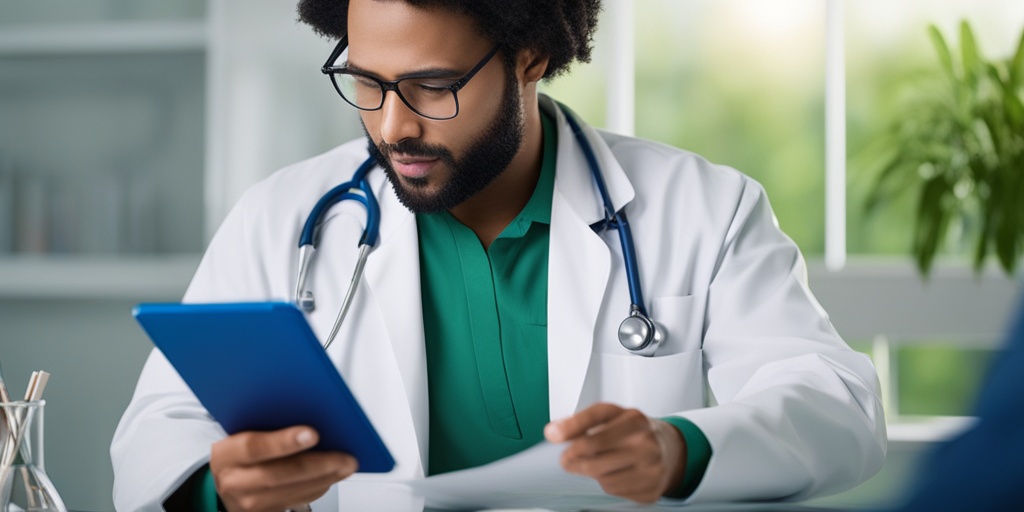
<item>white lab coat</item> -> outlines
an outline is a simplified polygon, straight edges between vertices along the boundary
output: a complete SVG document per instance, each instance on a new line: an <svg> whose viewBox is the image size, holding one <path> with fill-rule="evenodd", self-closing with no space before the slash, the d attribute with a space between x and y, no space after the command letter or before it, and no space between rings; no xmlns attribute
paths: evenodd
<svg viewBox="0 0 1024 512"><path fill-rule="evenodd" d="M707 436L714 455L690 502L804 498L849 489L878 471L884 459L886 438L876 374L868 358L847 348L808 289L804 262L795 244L778 229L763 188L734 169L713 165L693 154L656 143L586 129L616 207L624 207L630 217L644 293L653 317L668 332L665 344L653 359L627 354L617 341L617 326L628 313L629 296L617 233L595 234L589 225L602 219L602 205L588 166L563 116L550 99L542 96L541 107L556 116L558 129L557 169L551 213L548 302L548 365L550 418L561 418L601 400L638 408L650 416L680 415L694 422ZM351 311L329 353L398 462L394 472L384 475L357 475L322 501L346 502L346 490L366 480L421 478L428 458L428 406L416 221L398 201L382 172L375 170L369 176L381 207L380 243L370 256ZM299 230L314 203L331 187L346 180L366 157L365 141L357 140L274 174L248 191L218 230L185 296L185 302L288 300L294 291ZM111 445L118 510L153 509L209 457L210 444L224 435L158 351L152 352ZM329 211L309 278L319 305L308 319L321 340L329 331L352 273L365 213L350 200Z"/></svg>

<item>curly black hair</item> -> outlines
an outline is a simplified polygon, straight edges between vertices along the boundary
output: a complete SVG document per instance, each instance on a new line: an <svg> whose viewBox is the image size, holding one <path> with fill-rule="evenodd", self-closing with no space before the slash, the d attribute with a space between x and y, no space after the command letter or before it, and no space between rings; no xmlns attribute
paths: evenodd
<svg viewBox="0 0 1024 512"><path fill-rule="evenodd" d="M468 15L476 21L483 34L500 45L507 55L513 55L524 49L532 49L549 56L549 62L544 78L551 78L564 72L574 60L590 62L592 37L597 24L600 0L402 0L411 5L437 7ZM341 38L347 31L348 0L299 0L298 7L299 20L309 25L320 35L335 39Z"/></svg>

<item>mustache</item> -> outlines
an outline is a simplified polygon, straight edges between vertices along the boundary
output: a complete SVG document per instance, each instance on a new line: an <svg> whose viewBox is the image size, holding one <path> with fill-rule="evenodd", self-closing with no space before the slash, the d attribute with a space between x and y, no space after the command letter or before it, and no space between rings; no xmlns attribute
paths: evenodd
<svg viewBox="0 0 1024 512"><path fill-rule="evenodd" d="M375 145L378 154L383 157L387 158L396 153L407 156L418 157L428 157L444 159L450 158L450 153L445 147L436 145L430 145L414 139L407 139L394 144L381 143Z"/></svg>

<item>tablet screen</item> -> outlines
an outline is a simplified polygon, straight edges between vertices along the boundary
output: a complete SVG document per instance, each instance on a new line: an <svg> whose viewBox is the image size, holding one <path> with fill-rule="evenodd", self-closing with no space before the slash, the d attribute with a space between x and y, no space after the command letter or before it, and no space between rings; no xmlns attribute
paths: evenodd
<svg viewBox="0 0 1024 512"><path fill-rule="evenodd" d="M318 431L321 440L315 449L347 452L359 461L359 472L389 472L394 466L393 458L315 336L301 311L289 302L264 302L258 303L202 304L139 304L132 313L156 346L172 364L202 404L229 434L245 431L270 431L297 425L310 425Z"/></svg>

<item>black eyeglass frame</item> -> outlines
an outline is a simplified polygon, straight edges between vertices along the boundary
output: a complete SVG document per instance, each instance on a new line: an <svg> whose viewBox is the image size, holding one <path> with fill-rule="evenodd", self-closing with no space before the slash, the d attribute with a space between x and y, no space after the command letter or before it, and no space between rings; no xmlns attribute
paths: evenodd
<svg viewBox="0 0 1024 512"><path fill-rule="evenodd" d="M472 78L489 62L500 49L500 45L497 45L463 76L443 88L451 92L455 101L455 113L448 117L435 117L422 113L405 98L399 87L399 83L405 80L418 78L408 78L391 81L385 81L369 75L351 70L345 66L336 66L332 65L344 51L347 47L347 36L343 36L338 43L321 69L322 73L329 76L335 89L346 102L359 110L368 111L381 110L388 91L394 91L406 106L416 114L431 120L447 120L456 117L461 111L457 92L465 87ZM367 108L357 105L343 94L335 78L335 74L346 74L368 79L377 83L382 91L380 104L374 108Z"/></svg>

